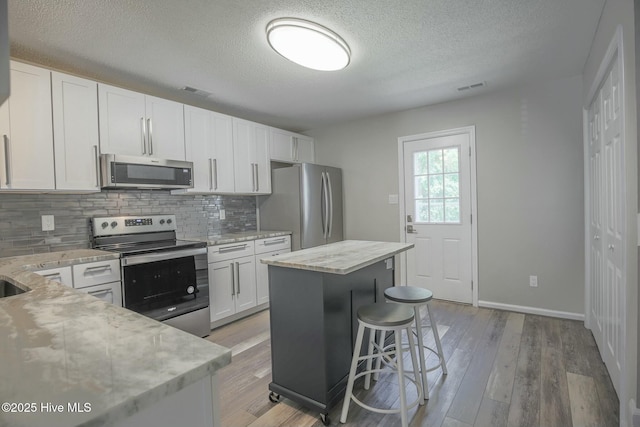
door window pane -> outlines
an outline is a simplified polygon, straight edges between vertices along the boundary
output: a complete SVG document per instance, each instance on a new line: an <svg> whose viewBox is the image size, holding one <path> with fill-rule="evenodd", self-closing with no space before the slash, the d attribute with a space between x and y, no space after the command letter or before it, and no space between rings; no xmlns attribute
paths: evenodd
<svg viewBox="0 0 640 427"><path fill-rule="evenodd" d="M459 173L460 175L460 147L456 146L413 153L414 167L414 195L416 223L429 224L446 223L457 224L461 223Z"/></svg>

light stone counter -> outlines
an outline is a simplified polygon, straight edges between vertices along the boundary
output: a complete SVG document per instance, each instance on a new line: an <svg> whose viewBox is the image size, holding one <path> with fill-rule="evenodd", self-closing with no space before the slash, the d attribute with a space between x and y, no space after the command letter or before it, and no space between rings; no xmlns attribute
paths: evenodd
<svg viewBox="0 0 640 427"><path fill-rule="evenodd" d="M268 238L283 236L292 234L292 231L247 231L245 232L229 233L218 236L209 236L206 240L210 246L224 244Z"/></svg>
<svg viewBox="0 0 640 427"><path fill-rule="evenodd" d="M15 296L0 298L0 403L35 404L35 413L0 412L0 426L66 426L89 426L126 425L126 419L143 413L155 404L196 383L214 375L216 371L231 362L231 351L205 340L46 279L27 270L41 269L118 258L117 254L93 250L75 250L0 259L0 278L30 291ZM90 412L71 413L67 406L71 404L90 404ZM63 405L63 412L47 413L42 404Z"/></svg>
<svg viewBox="0 0 640 427"><path fill-rule="evenodd" d="M414 247L415 244L392 242L346 240L339 242L261 259L261 263L275 266L345 275L410 249Z"/></svg>

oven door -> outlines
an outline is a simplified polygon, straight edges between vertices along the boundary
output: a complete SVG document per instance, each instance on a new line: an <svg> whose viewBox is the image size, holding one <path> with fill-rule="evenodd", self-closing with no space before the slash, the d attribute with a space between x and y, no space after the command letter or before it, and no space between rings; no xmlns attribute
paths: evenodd
<svg viewBox="0 0 640 427"><path fill-rule="evenodd" d="M203 291L198 285L198 278L196 272L196 256L200 257L206 253L206 248L197 248L184 250L152 253L128 256L121 258L123 291L123 304L126 308L143 313L182 303L203 300L197 295ZM208 296L206 300L208 306Z"/></svg>

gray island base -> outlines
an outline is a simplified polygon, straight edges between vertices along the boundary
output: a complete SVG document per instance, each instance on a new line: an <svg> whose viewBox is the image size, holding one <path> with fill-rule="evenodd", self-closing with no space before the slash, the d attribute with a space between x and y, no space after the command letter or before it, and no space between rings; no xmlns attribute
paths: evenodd
<svg viewBox="0 0 640 427"><path fill-rule="evenodd" d="M269 265L270 315L271 326L272 378L270 399L275 402L282 396L320 413L322 420L327 424L327 415L332 406L343 399L357 330L357 309L363 305L384 301L383 291L394 284L394 256L413 247L413 244L360 241L344 241L260 260Z"/></svg>

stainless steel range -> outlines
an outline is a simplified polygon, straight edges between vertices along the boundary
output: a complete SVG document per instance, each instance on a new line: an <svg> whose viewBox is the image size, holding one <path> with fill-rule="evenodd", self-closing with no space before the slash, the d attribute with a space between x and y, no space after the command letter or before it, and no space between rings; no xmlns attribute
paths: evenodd
<svg viewBox="0 0 640 427"><path fill-rule="evenodd" d="M92 219L92 240L94 249L118 252L121 254L122 291L123 306L149 317L202 337L210 333L210 317L207 260L207 244L203 242L180 240L176 239L176 215L148 215L143 216L97 217Z"/></svg>

